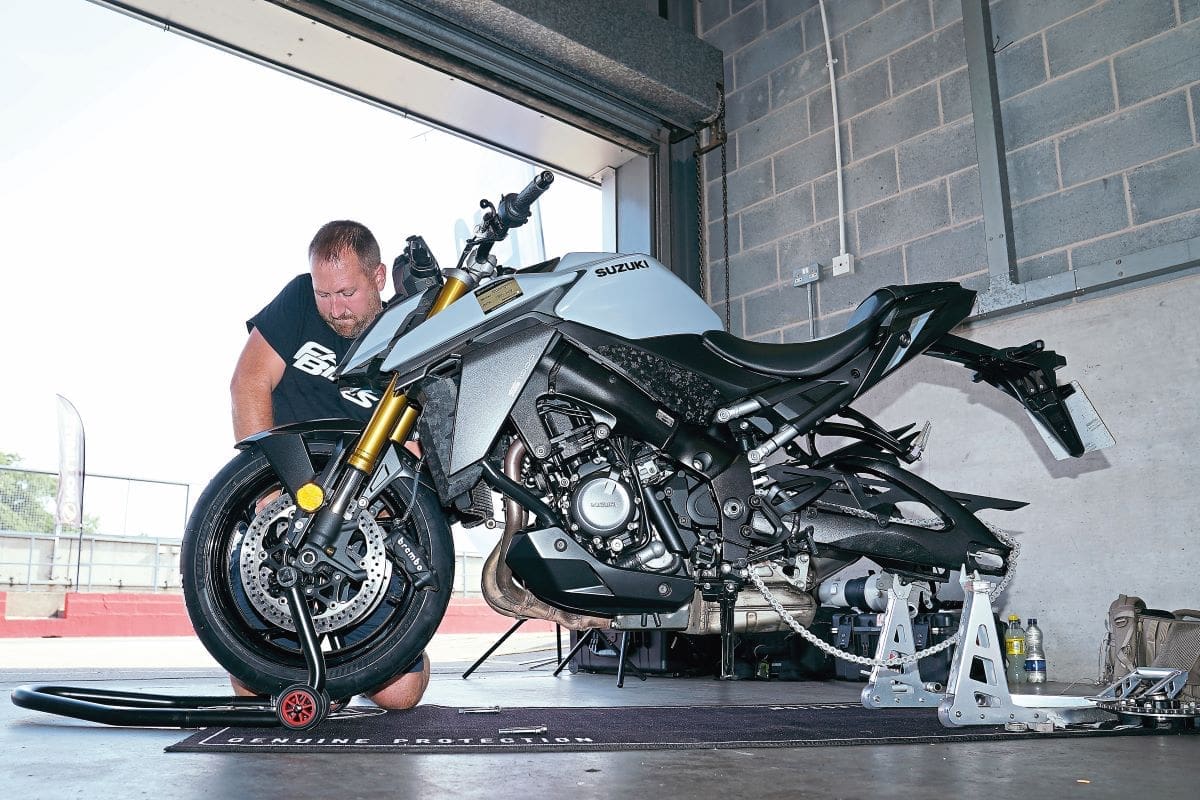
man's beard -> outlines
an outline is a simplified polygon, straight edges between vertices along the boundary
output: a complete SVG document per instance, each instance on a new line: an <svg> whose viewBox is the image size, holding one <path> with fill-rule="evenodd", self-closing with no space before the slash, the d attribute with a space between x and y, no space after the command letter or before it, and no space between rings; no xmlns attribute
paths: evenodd
<svg viewBox="0 0 1200 800"><path fill-rule="evenodd" d="M341 337L351 339L356 338L366 330L382 309L382 302L377 299L374 304L374 308L363 315L351 315L339 318L333 318L322 315L322 319Z"/></svg>

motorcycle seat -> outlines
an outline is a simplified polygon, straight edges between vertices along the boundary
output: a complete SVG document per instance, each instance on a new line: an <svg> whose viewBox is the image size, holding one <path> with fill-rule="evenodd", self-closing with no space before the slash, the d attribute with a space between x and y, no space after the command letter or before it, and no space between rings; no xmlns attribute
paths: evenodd
<svg viewBox="0 0 1200 800"><path fill-rule="evenodd" d="M778 344L747 341L721 330L709 331L703 334L703 342L708 349L729 362L760 373L789 378L813 378L829 372L844 364L870 344L877 329L894 304L896 297L890 286L876 291L862 302L851 317L846 329L839 333L805 342Z"/></svg>

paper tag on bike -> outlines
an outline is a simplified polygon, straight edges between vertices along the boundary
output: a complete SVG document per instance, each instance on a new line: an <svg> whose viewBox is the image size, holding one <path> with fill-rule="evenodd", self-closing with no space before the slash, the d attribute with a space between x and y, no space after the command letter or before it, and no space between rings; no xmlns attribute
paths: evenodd
<svg viewBox="0 0 1200 800"><path fill-rule="evenodd" d="M1073 421L1083 443L1085 452L1099 450L1116 444L1114 438L1077 381L1071 383L1075 391L1062 403ZM1071 456L1047 428L1030 413L1030 417L1056 460L1066 460Z"/></svg>
<svg viewBox="0 0 1200 800"><path fill-rule="evenodd" d="M475 291L476 298L480 305L483 312L487 314L519 297L523 294L515 278L509 278L491 284Z"/></svg>

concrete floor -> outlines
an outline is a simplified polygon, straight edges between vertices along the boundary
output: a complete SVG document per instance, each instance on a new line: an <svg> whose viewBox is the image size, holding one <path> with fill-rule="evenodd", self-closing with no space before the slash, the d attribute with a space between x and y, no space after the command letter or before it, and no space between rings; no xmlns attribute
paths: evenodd
<svg viewBox="0 0 1200 800"><path fill-rule="evenodd" d="M789 798L1002 797L1174 798L1196 798L1200 793L1200 737L1137 737L1082 740L1037 739L1002 742L781 749L489 755L345 754L166 754L163 748L185 737L180 730L120 729L25 710L0 702L0 774L4 796L20 798L291 798L519 798L704 797ZM437 663L426 701L448 705L559 705L736 704L857 699L861 683L723 683L706 679L632 679L619 691L612 676L579 674L550 677L550 668L531 669L525 664L545 653L497 656L466 682L459 677L468 661ZM227 689L222 672L211 667L95 670L42 666L0 670L0 690L5 698L20 683L47 682L180 694L219 694Z"/></svg>

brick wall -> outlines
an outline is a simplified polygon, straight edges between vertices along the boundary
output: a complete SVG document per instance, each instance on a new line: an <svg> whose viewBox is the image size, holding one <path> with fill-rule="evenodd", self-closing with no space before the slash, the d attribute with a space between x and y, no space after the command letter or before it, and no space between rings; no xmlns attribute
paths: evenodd
<svg viewBox="0 0 1200 800"><path fill-rule="evenodd" d="M1114 434L1118 446L1064 462L1052 461L1019 405L945 361L919 359L857 405L888 428L933 417L932 449L913 470L948 489L1030 501L1026 508L988 519L1020 534L1023 561L1002 603L1006 611L1039 617L1050 638L1052 677L1092 680L1105 611L1117 592L1153 594L1155 607L1193 607L1200 554L1194 544L1195 486L1200 474L1187 448L1200 434L1191 405L1177 400L1200 382L1195 339L1191 310L1200 299L1200 276L1194 268L1173 280L966 325L963 335L997 347L1043 338L1070 361L1060 379L1080 379ZM1017 252L1022 279L1055 281L1070 270L1200 236L1200 146L1200 0L1000 0L991 5L1007 147ZM958 278L979 289L987 285L976 161L960 18L961 0L827 0L839 63L851 251L858 257L855 275L816 283L817 334L839 331L850 307L880 283ZM725 50L730 131L731 287L734 332L769 341L807 338L807 292L790 287L791 270L808 259L828 265L837 249L830 112L815 0L701 0L703 35ZM707 158L710 253L720 259L718 154ZM716 263L710 303L722 307L724 274Z"/></svg>
<svg viewBox="0 0 1200 800"><path fill-rule="evenodd" d="M837 66L849 249L856 257L855 274L833 278L827 269L838 248L831 106L820 17L815 0L700 0L701 36L724 51L727 101L731 324L734 333L762 341L792 341L809 338L808 295L790 284L793 269L819 261L823 279L814 287L817 335L840 331L850 310L875 287L883 284L953 279L982 290L988 285L979 184L959 0L829 0L826 5ZM1032 280L1200 235L1200 0L997 0L991 4L1019 278ZM724 303L719 152L706 158L711 301L720 312Z"/></svg>

